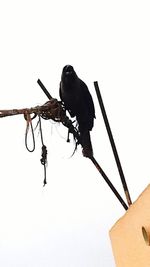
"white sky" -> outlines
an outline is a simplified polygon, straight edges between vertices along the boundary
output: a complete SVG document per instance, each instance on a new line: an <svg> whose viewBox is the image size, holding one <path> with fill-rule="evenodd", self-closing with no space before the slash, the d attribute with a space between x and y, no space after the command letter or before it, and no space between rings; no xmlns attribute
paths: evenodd
<svg viewBox="0 0 150 267"><path fill-rule="evenodd" d="M37 1L32 0L20 1L0 1L0 96L0 109L29 107L45 103L47 99L36 82L39 77L53 96L57 98L60 78L63 65L72 64L80 78L86 82L93 97L96 109L96 115L95 126L92 132L92 138L95 157L124 199L124 195L106 132L93 85L93 81L98 80L108 116L133 202L150 182L149 156L150 152L149 102L150 74L150 37L149 33L150 21L150 15L149 1L124 1L120 0L90 1L58 1ZM22 115L0 119L0 164L0 266L7 267L111 267L115 267L109 237L109 231L112 226L124 213L123 208L108 187L90 161L82 157L81 149L70 159L74 147L73 143L66 143L67 130L59 124L47 121L43 121L43 131L45 142L48 148L47 186L43 189L43 169L40 163L41 148L40 139L36 131L36 151L32 153L27 152L24 145L25 122Z"/></svg>

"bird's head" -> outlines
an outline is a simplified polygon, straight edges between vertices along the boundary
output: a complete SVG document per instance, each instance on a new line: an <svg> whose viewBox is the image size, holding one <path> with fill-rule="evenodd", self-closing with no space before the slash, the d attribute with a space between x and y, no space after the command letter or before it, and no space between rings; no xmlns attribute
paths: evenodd
<svg viewBox="0 0 150 267"><path fill-rule="evenodd" d="M66 65L63 69L63 73L67 76L69 76L73 74L74 72L74 70L72 66L70 65Z"/></svg>
<svg viewBox="0 0 150 267"><path fill-rule="evenodd" d="M67 65L65 66L64 67L62 73L62 80L64 81L68 81L68 82L73 80L77 77L76 72L75 72L73 67L71 65Z"/></svg>

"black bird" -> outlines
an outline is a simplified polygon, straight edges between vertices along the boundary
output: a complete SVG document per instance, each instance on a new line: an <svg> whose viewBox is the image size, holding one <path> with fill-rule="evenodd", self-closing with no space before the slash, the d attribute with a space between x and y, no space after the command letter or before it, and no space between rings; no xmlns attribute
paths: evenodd
<svg viewBox="0 0 150 267"><path fill-rule="evenodd" d="M90 93L86 84L79 78L71 65L67 65L63 68L62 72L59 92L60 96L61 99L64 104L65 107L73 118L75 116L78 123L79 131L81 139L81 144L83 148L83 155L87 157L91 157L93 156L93 152L90 135L90 131L92 130L94 122L95 114L95 110L94 105L91 94Z"/></svg>

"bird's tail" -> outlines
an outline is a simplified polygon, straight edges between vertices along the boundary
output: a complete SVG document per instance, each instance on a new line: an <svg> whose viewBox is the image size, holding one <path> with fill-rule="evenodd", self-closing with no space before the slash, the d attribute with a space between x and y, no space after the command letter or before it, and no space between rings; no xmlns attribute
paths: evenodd
<svg viewBox="0 0 150 267"><path fill-rule="evenodd" d="M89 158L93 156L93 150L91 140L90 133L87 129L87 131L85 131L81 133L80 134L81 139L81 143L83 150L82 149L83 156L88 157L89 157Z"/></svg>

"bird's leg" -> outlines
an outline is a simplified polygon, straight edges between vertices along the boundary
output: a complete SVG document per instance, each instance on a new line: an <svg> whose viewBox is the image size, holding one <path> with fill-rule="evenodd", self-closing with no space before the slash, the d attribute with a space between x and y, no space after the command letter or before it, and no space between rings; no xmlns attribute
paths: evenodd
<svg viewBox="0 0 150 267"><path fill-rule="evenodd" d="M70 142L69 133L70 135L70 130L68 129L67 142Z"/></svg>
<svg viewBox="0 0 150 267"><path fill-rule="evenodd" d="M69 137L70 133L70 129L68 127L68 129L67 142L70 142L70 138ZM73 122L72 120L72 124L76 121L75 119Z"/></svg>

